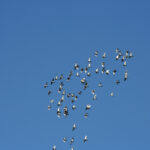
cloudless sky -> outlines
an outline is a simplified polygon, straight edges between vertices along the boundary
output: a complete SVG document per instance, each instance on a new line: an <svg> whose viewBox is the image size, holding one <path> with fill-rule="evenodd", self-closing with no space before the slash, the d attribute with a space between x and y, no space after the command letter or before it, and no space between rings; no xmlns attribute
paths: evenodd
<svg viewBox="0 0 150 150"><path fill-rule="evenodd" d="M70 123L69 118L65 121L59 119L52 113L47 110L48 101L47 90L43 89L43 84L48 81L55 75L61 73L68 73L76 61L84 65L88 57L93 53L95 49L103 49L110 53L117 47L123 50L128 49L132 51L135 57L131 60L128 66L129 74L129 80L123 85L121 85L113 99L107 97L97 100L96 105L89 118L85 123L81 120L81 128L77 135L82 138L82 135L87 134L90 140L85 144L75 142L75 149L90 150L149 150L150 148L150 82L150 65L149 61L150 53L150 1L146 0L79 0L74 1L68 0L40 0L26 0L22 1L18 0L1 0L0 3L0 150L47 150L52 149L52 145L55 143L60 150L70 149L69 146L63 144L61 140L62 136L70 133L68 128ZM90 98L86 95L82 99L87 100Z"/></svg>

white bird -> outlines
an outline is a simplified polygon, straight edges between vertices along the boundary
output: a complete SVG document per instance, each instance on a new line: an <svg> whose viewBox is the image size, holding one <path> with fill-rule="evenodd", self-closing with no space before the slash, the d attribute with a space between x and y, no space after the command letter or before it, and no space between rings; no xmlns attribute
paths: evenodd
<svg viewBox="0 0 150 150"><path fill-rule="evenodd" d="M131 51L129 54L129 58L132 58L133 57L133 53Z"/></svg>
<svg viewBox="0 0 150 150"><path fill-rule="evenodd" d="M73 146L71 149L72 150L74 150Z"/></svg>
<svg viewBox="0 0 150 150"><path fill-rule="evenodd" d="M78 71L76 74L77 78L78 77L80 76Z"/></svg>
<svg viewBox="0 0 150 150"><path fill-rule="evenodd" d="M98 67L95 71L95 73L98 73L99 71Z"/></svg>
<svg viewBox="0 0 150 150"><path fill-rule="evenodd" d="M56 150L56 145L54 145L53 148L53 150Z"/></svg>
<svg viewBox="0 0 150 150"><path fill-rule="evenodd" d="M60 108L58 108L57 111L57 115L60 119L61 113Z"/></svg>
<svg viewBox="0 0 150 150"><path fill-rule="evenodd" d="M48 83L47 81L44 85L44 88L47 88L48 87Z"/></svg>
<svg viewBox="0 0 150 150"><path fill-rule="evenodd" d="M93 97L93 100L96 100L96 93Z"/></svg>
<svg viewBox="0 0 150 150"><path fill-rule="evenodd" d="M87 118L88 117L88 113L85 113L84 116L84 118Z"/></svg>
<svg viewBox="0 0 150 150"><path fill-rule="evenodd" d="M126 81L128 77L128 71L126 71L124 77L124 81Z"/></svg>
<svg viewBox="0 0 150 150"><path fill-rule="evenodd" d="M87 67L90 68L91 68L91 63L89 63Z"/></svg>
<svg viewBox="0 0 150 150"><path fill-rule="evenodd" d="M74 141L74 138L72 137L70 142L70 146Z"/></svg>
<svg viewBox="0 0 150 150"><path fill-rule="evenodd" d="M73 104L72 109L75 110L76 108L75 104L74 106Z"/></svg>
<svg viewBox="0 0 150 150"><path fill-rule="evenodd" d="M106 73L108 76L110 73L110 72L107 68Z"/></svg>
<svg viewBox="0 0 150 150"><path fill-rule="evenodd" d="M51 99L50 102L52 105L54 103L54 99Z"/></svg>
<svg viewBox="0 0 150 150"><path fill-rule="evenodd" d="M83 142L84 140L84 144L87 140L88 141L87 135L86 137L85 135Z"/></svg>
<svg viewBox="0 0 150 150"><path fill-rule="evenodd" d="M113 71L113 75L115 75L117 71L115 68Z"/></svg>
<svg viewBox="0 0 150 150"><path fill-rule="evenodd" d="M87 76L91 76L91 73L89 72L88 71Z"/></svg>
<svg viewBox="0 0 150 150"><path fill-rule="evenodd" d="M88 110L91 109L91 105L90 104L86 105L86 108L84 109Z"/></svg>
<svg viewBox="0 0 150 150"><path fill-rule="evenodd" d="M105 62L102 62L101 65L104 69L105 66Z"/></svg>
<svg viewBox="0 0 150 150"><path fill-rule="evenodd" d="M111 92L110 96L114 96L114 94L115 93Z"/></svg>
<svg viewBox="0 0 150 150"><path fill-rule="evenodd" d="M73 132L77 127L75 123L74 122L72 129Z"/></svg>
<svg viewBox="0 0 150 150"><path fill-rule="evenodd" d="M98 55L98 51L95 51L94 55L97 57Z"/></svg>
<svg viewBox="0 0 150 150"><path fill-rule="evenodd" d="M89 64L91 62L91 58L89 56L88 60Z"/></svg>
<svg viewBox="0 0 150 150"><path fill-rule="evenodd" d="M102 58L106 58L106 54L105 51L102 57Z"/></svg>
<svg viewBox="0 0 150 150"><path fill-rule="evenodd" d="M117 60L120 58L118 54L116 57L116 61Z"/></svg>
<svg viewBox="0 0 150 150"><path fill-rule="evenodd" d="M64 144L65 143L67 142L67 138L65 136L63 139Z"/></svg>
<svg viewBox="0 0 150 150"><path fill-rule="evenodd" d="M91 94L95 95L93 94L95 94L95 90L91 90Z"/></svg>
<svg viewBox="0 0 150 150"><path fill-rule="evenodd" d="M102 87L103 86L101 82L99 82L98 85L100 87Z"/></svg>
<svg viewBox="0 0 150 150"><path fill-rule="evenodd" d="M123 66L127 66L126 60L125 62L124 60Z"/></svg>
<svg viewBox="0 0 150 150"><path fill-rule="evenodd" d="M49 104L48 109L49 110L51 110L51 106Z"/></svg>

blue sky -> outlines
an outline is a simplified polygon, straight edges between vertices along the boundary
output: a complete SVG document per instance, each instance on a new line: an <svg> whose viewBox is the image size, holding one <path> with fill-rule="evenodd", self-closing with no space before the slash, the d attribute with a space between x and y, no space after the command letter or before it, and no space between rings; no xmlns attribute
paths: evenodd
<svg viewBox="0 0 150 150"><path fill-rule="evenodd" d="M113 99L107 96L98 99L94 109L91 113L89 119L85 121L79 120L81 126L79 130L76 134L80 138L86 133L90 139L86 145L76 142L75 146L79 149L89 150L93 149L114 150L150 150L150 103L149 88L150 82L149 78L150 74L149 68L150 44L150 18L149 0L130 0L122 1L118 0L72 1L67 0L61 1L46 0L42 1L36 0L16 1L1 0L0 3L0 96L0 150L49 150L55 144L62 150L69 149L69 146L65 145L61 142L61 137L65 134L72 134L68 129L73 120L60 120L52 113L48 112L47 108L48 100L47 92L43 87L44 83L58 73L68 73L76 61L84 65L88 57L92 54L95 49L103 49L107 52L111 52L117 47L124 50L128 49L132 51L135 56L133 60L129 62L128 68L129 72L129 80L117 90L118 92ZM82 99L87 100L90 98L86 95ZM73 116L78 119L77 115Z"/></svg>

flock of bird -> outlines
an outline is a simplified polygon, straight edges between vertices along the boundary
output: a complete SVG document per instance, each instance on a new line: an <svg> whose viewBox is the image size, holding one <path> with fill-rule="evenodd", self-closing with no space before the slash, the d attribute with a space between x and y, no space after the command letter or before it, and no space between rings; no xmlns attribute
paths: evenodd
<svg viewBox="0 0 150 150"><path fill-rule="evenodd" d="M99 51L95 51L93 57L96 57L98 64L95 68L94 63L90 56L87 61L87 65L86 66L82 68L79 64L75 63L73 67L73 71L70 71L68 77L63 74L57 75L53 78L52 78L50 82L46 82L44 85L44 88L49 88L48 91L48 96L50 96L50 102L48 106L48 110L50 110L54 107L55 103L57 105L56 114L58 118L65 116L64 117L64 118L68 117L72 114L70 114L71 110L75 111L77 107L76 102L85 91L89 88L90 92L91 92L93 101L97 99L97 95L95 91L97 90L93 89L90 89L89 83L88 80L90 78L96 74L106 75L107 76L112 74L112 76L116 76L118 72L117 68L113 68L111 71L108 67L107 69L107 64L106 60L107 56L106 52ZM125 68L124 75L123 79L119 79L115 80L115 84L118 85L122 82L126 81L128 78L127 61L127 60L132 58L133 56L132 52L126 50L124 54L119 48L115 48L115 58L112 60L121 62L122 66ZM78 87L78 91L73 93L66 89L65 86L73 77L77 81L79 81L82 88L80 90ZM57 83L58 85L57 92L60 97L58 101L53 99L52 96L53 91L51 90L53 85ZM69 139L68 137L63 137L62 140L65 143L69 141L69 143L71 146L71 150L74 150L73 144L75 140L74 136ZM83 115L84 118L88 118L89 114L89 110L92 108L92 104L86 104L85 108L85 112ZM98 81L97 86L97 87L102 89L103 85L102 81ZM72 132L76 132L74 131L77 130L77 125L75 122L72 127ZM86 143L88 140L88 136L84 134L83 139L83 143ZM114 96L114 92L112 91L111 90L110 95L112 97ZM56 150L56 145L54 145L53 147L52 145L52 150ZM66 104L67 101L70 101L71 104L69 105Z"/></svg>

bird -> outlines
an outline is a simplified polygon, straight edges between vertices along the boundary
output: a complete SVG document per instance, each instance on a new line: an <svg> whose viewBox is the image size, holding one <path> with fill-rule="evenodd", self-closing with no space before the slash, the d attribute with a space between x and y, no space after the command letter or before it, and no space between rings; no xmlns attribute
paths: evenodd
<svg viewBox="0 0 150 150"><path fill-rule="evenodd" d="M86 105L86 108L84 109L88 110L91 109L91 105L90 104Z"/></svg>
<svg viewBox="0 0 150 150"><path fill-rule="evenodd" d="M92 62L90 56L88 59L89 64L90 63Z"/></svg>
<svg viewBox="0 0 150 150"><path fill-rule="evenodd" d="M72 137L70 141L70 144L71 146L74 141L74 137Z"/></svg>
<svg viewBox="0 0 150 150"><path fill-rule="evenodd" d="M88 141L88 140L87 136L85 136L83 141L84 143Z"/></svg>
<svg viewBox="0 0 150 150"><path fill-rule="evenodd" d="M93 99L94 100L96 100L96 94L94 94Z"/></svg>
<svg viewBox="0 0 150 150"><path fill-rule="evenodd" d="M95 51L94 55L97 57L98 55L98 51Z"/></svg>
<svg viewBox="0 0 150 150"><path fill-rule="evenodd" d="M47 81L44 85L44 88L47 88L48 87L48 83Z"/></svg>
<svg viewBox="0 0 150 150"><path fill-rule="evenodd" d="M77 78L78 77L80 76L78 71L76 74Z"/></svg>
<svg viewBox="0 0 150 150"><path fill-rule="evenodd" d="M87 118L88 117L88 113L85 113L84 116L84 118Z"/></svg>
<svg viewBox="0 0 150 150"><path fill-rule="evenodd" d="M50 89L49 91L48 89L48 95L52 94L51 93Z"/></svg>
<svg viewBox="0 0 150 150"><path fill-rule="evenodd" d="M95 71L96 74L99 73L99 69L97 68Z"/></svg>
<svg viewBox="0 0 150 150"><path fill-rule="evenodd" d="M113 71L113 75L115 75L117 71L115 68Z"/></svg>
<svg viewBox="0 0 150 150"><path fill-rule="evenodd" d="M120 82L120 80L116 80L116 81L117 86Z"/></svg>
<svg viewBox="0 0 150 150"><path fill-rule="evenodd" d="M125 71L124 77L124 81L126 81L128 77L128 71Z"/></svg>
<svg viewBox="0 0 150 150"><path fill-rule="evenodd" d="M115 93L111 92L110 96L114 96L114 94Z"/></svg>
<svg viewBox="0 0 150 150"><path fill-rule="evenodd" d="M101 65L103 69L105 66L105 62L102 62Z"/></svg>
<svg viewBox="0 0 150 150"><path fill-rule="evenodd" d="M77 70L79 69L79 65L77 63L74 65L74 69Z"/></svg>
<svg viewBox="0 0 150 150"><path fill-rule="evenodd" d="M102 87L103 86L101 82L99 82L98 85L98 87Z"/></svg>
<svg viewBox="0 0 150 150"><path fill-rule="evenodd" d="M109 69L107 69L106 72L107 75L111 74L110 73Z"/></svg>
<svg viewBox="0 0 150 150"><path fill-rule="evenodd" d="M75 110L76 108L75 104L74 106L73 104L72 109Z"/></svg>
<svg viewBox="0 0 150 150"><path fill-rule="evenodd" d="M52 105L54 103L54 99L51 99L50 102Z"/></svg>
<svg viewBox="0 0 150 150"><path fill-rule="evenodd" d="M68 116L69 115L68 111L68 107L66 105L64 108L64 116Z"/></svg>
<svg viewBox="0 0 150 150"><path fill-rule="evenodd" d="M67 142L67 138L65 136L63 139L64 144L65 143Z"/></svg>
<svg viewBox="0 0 150 150"><path fill-rule="evenodd" d="M56 150L56 145L54 145L52 149L52 150Z"/></svg>
<svg viewBox="0 0 150 150"><path fill-rule="evenodd" d="M125 62L124 60L123 66L127 66L126 60Z"/></svg>
<svg viewBox="0 0 150 150"><path fill-rule="evenodd" d="M49 110L51 110L51 106L49 104L48 109Z"/></svg>
<svg viewBox="0 0 150 150"><path fill-rule="evenodd" d="M106 58L106 53L104 51L104 55L103 53L102 58Z"/></svg>
<svg viewBox="0 0 150 150"><path fill-rule="evenodd" d="M91 73L89 72L88 71L87 76L91 76Z"/></svg>
<svg viewBox="0 0 150 150"><path fill-rule="evenodd" d="M57 111L57 115L60 119L61 113L60 108L58 108Z"/></svg>
<svg viewBox="0 0 150 150"><path fill-rule="evenodd" d="M77 127L75 123L74 122L72 129L73 132Z"/></svg>

